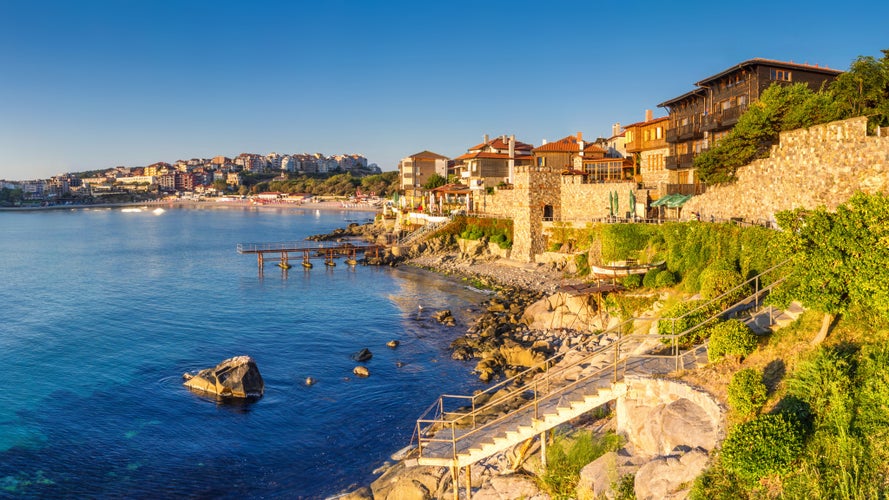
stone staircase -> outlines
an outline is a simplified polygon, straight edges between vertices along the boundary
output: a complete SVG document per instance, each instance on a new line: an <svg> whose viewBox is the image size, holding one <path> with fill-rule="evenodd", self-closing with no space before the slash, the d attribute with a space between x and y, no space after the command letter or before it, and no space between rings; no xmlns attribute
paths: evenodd
<svg viewBox="0 0 889 500"><path fill-rule="evenodd" d="M507 449L588 412L627 393L623 379L627 374L638 375L666 374L678 369L691 369L706 363L706 344L679 350L680 339L705 323L672 336L650 334L653 318L632 318L603 333L614 339L611 343L597 347L579 346L551 358L539 365L473 396L442 395L417 421L414 438L418 445L405 465L464 467ZM795 320L804 310L797 302L783 312L762 306L762 300L782 278L765 287L759 287L762 276L781 267L777 266L755 278L756 292L718 314L725 317L737 315L739 311L750 316L750 325L757 328L787 325ZM665 339L673 339L669 349L661 342Z"/></svg>
<svg viewBox="0 0 889 500"><path fill-rule="evenodd" d="M789 305L787 309L775 309L771 307L764 308L745 319L744 322L753 331L758 335L764 335L789 325L796 321L805 310L799 302L795 301Z"/></svg>
<svg viewBox="0 0 889 500"><path fill-rule="evenodd" d="M454 217L450 217L446 220L433 223L428 223L404 236L396 243L401 246L408 245L419 241L423 237L430 234L436 230L451 222Z"/></svg>

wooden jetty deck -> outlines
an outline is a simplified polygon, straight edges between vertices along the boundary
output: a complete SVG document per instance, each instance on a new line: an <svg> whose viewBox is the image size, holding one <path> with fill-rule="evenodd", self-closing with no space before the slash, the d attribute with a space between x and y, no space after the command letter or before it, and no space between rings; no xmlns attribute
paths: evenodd
<svg viewBox="0 0 889 500"><path fill-rule="evenodd" d="M296 242L238 243L237 248L238 254L256 254L259 271L262 273L266 261L272 262L283 269L289 269L293 266L289 263L293 254L300 260L302 266L307 269L313 267L311 259L323 259L326 266L334 267L338 258L344 257L346 265L354 265L358 264L357 256L362 255L371 255L378 256L383 246L361 242L315 242L300 241Z"/></svg>

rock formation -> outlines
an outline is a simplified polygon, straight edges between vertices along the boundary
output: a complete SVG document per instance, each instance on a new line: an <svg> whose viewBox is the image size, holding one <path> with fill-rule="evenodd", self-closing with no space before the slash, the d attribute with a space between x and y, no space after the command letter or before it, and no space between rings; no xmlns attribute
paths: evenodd
<svg viewBox="0 0 889 500"><path fill-rule="evenodd" d="M364 348L352 354L351 357L354 361L362 362L370 360L372 358L372 354L370 350L366 348Z"/></svg>
<svg viewBox="0 0 889 500"><path fill-rule="evenodd" d="M185 386L195 390L228 398L260 398L264 392L264 381L253 359L248 356L237 356L223 361L215 367L202 370L194 375L187 373L183 375Z"/></svg>

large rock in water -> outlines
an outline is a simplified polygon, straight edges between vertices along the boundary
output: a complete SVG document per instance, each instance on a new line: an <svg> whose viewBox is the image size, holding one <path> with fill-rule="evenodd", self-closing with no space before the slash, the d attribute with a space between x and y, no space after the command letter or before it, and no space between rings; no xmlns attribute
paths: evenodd
<svg viewBox="0 0 889 500"><path fill-rule="evenodd" d="M253 359L248 356L237 356L223 361L215 367L202 370L194 375L187 373L182 376L185 380L184 385L189 388L223 397L240 398L260 398L264 392L264 381Z"/></svg>

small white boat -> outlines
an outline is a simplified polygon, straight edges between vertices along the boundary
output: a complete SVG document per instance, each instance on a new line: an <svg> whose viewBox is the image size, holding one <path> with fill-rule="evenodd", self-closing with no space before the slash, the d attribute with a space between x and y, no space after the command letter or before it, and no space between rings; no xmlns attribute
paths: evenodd
<svg viewBox="0 0 889 500"><path fill-rule="evenodd" d="M159 208L155 208L152 212L156 215L159 215L164 213L165 211L165 209L158 207Z"/></svg>
<svg viewBox="0 0 889 500"><path fill-rule="evenodd" d="M632 261L628 262L625 261L621 262L613 262L607 265L591 265L591 274L601 278L612 278L623 277L635 274L646 274L650 269L661 268L665 265L665 261L661 261L656 263L644 264L638 264Z"/></svg>
<svg viewBox="0 0 889 500"><path fill-rule="evenodd" d="M140 208L124 208L120 211L130 213L135 213L142 212L142 209Z"/></svg>

